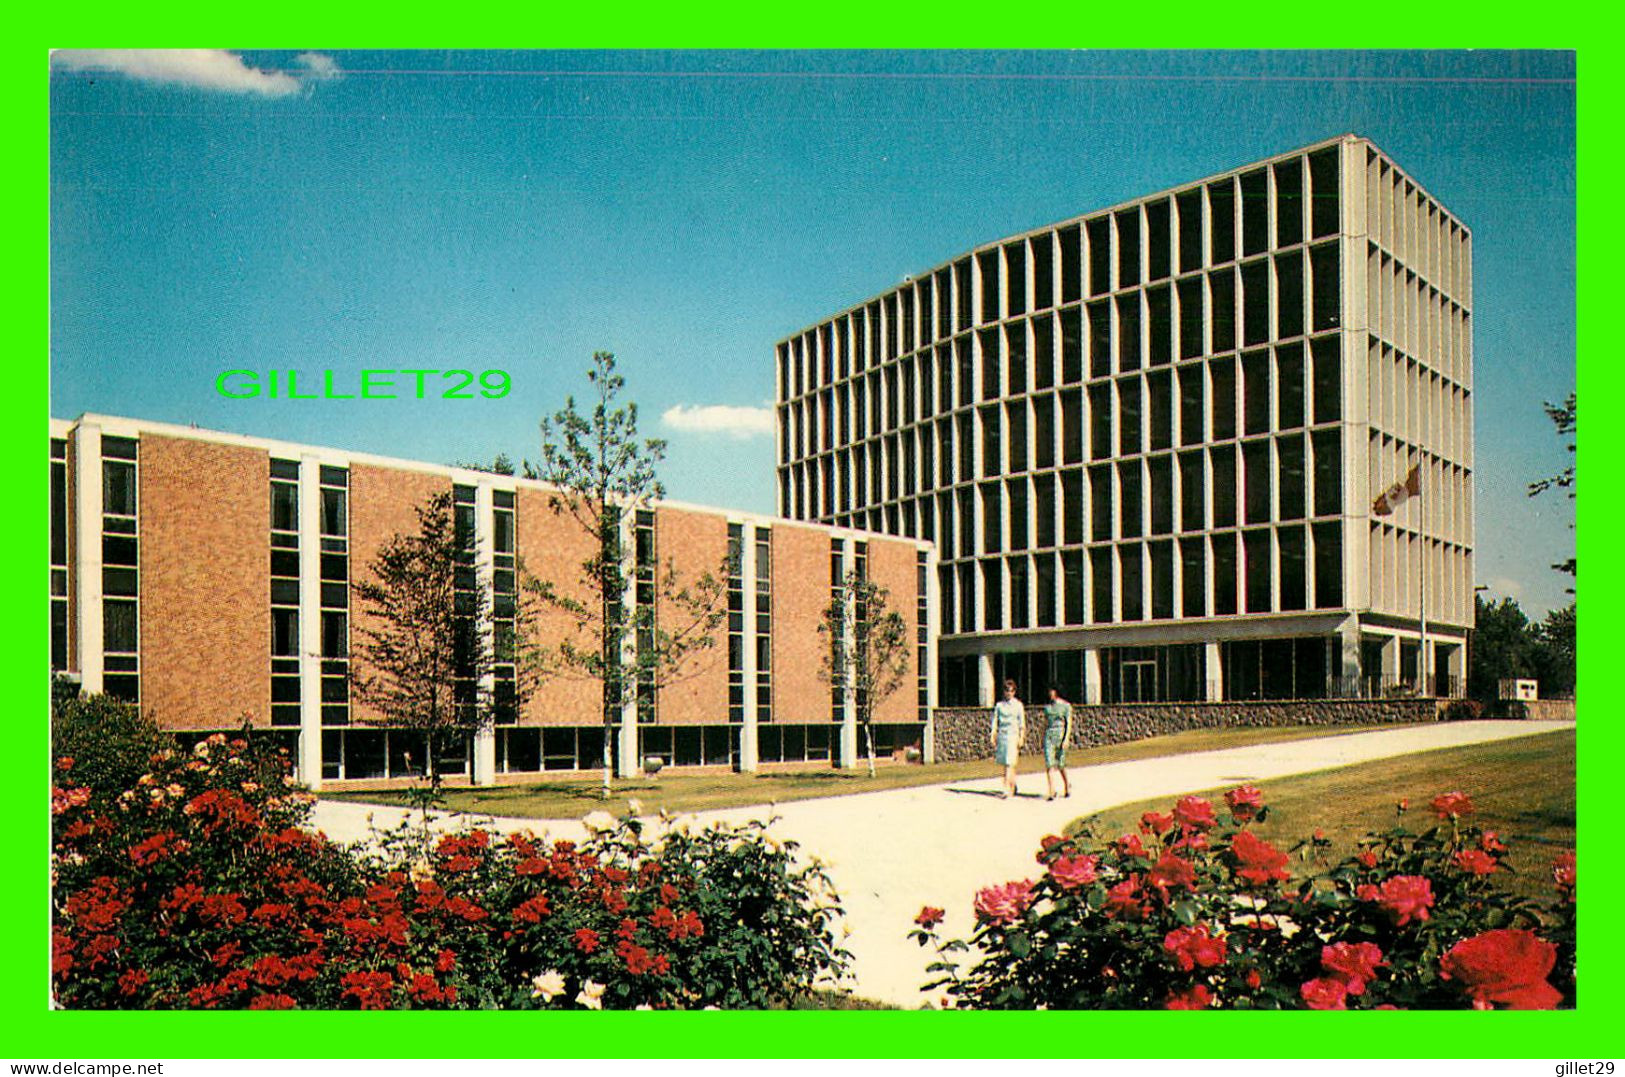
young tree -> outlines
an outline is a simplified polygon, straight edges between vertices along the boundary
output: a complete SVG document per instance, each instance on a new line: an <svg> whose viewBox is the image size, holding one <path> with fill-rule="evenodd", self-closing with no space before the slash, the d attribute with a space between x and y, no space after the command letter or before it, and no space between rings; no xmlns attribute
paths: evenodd
<svg viewBox="0 0 1625 1077"><path fill-rule="evenodd" d="M901 614L889 608L889 592L855 570L846 574L833 593L818 628L826 643L819 678L839 691L852 691L857 720L864 732L870 777L875 775L872 717L874 710L897 690L908 671L909 645L907 625Z"/></svg>
<svg viewBox="0 0 1625 1077"><path fill-rule="evenodd" d="M638 438L636 403L619 403L624 384L610 352L596 352L586 376L595 398L586 412L569 396L564 408L542 422L543 456L539 466L525 470L556 488L549 501L555 514L573 521L590 539L592 553L580 564L574 589L555 579L527 578L524 586L532 595L568 616L576 631L550 650L550 665L562 674L574 674L599 683L604 732L603 797L609 798L614 771L613 734L623 712L629 687L651 699L658 689L682 677L692 656L715 645L716 631L726 617L727 558L718 573L706 572L685 583L669 560L663 569L635 542L624 541L623 526L664 495L655 467L664 458L665 441Z"/></svg>
<svg viewBox="0 0 1625 1077"><path fill-rule="evenodd" d="M514 596L513 624L499 635L492 620L492 600L476 574L473 528L459 524L451 493L439 493L415 509L419 524L415 534L396 534L383 546L370 566L371 578L354 582L353 591L365 616L358 620L352 683L358 700L379 712L377 722L423 733L429 751L425 766L434 800L438 798L443 779L435 760L455 741L488 729L504 709L519 706L539 672L528 642L529 610L522 596Z"/></svg>
<svg viewBox="0 0 1625 1077"><path fill-rule="evenodd" d="M1468 695L1486 702L1497 700L1499 680L1534 676L1536 667L1535 645L1527 617L1514 599L1508 597L1489 602L1481 595L1475 595L1475 618L1471 636L1470 661L1468 672Z"/></svg>

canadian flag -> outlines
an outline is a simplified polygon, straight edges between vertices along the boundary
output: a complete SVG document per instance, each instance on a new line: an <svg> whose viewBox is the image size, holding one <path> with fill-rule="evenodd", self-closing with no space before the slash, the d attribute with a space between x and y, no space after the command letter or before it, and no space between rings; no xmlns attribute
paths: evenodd
<svg viewBox="0 0 1625 1077"><path fill-rule="evenodd" d="M1412 467L1404 479L1391 485L1376 498L1372 506L1372 514L1382 516L1391 514L1396 507L1411 497L1418 496L1420 491L1419 465Z"/></svg>

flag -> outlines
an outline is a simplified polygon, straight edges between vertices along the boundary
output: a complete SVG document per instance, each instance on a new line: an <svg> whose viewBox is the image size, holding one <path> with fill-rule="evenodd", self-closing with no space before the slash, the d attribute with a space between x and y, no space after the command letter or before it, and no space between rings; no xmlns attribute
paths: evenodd
<svg viewBox="0 0 1625 1077"><path fill-rule="evenodd" d="M1404 479L1391 485L1378 496L1372 506L1372 514L1377 515L1389 515L1400 504L1409 498L1420 495L1419 464L1412 467Z"/></svg>

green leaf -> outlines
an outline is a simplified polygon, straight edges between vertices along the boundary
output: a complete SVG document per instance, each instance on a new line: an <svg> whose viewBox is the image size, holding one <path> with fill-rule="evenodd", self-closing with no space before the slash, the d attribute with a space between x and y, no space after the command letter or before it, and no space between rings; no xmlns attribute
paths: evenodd
<svg viewBox="0 0 1625 1077"><path fill-rule="evenodd" d="M1172 905L1172 911L1181 924L1188 926L1193 925L1196 921L1199 909L1195 902L1188 899L1182 899Z"/></svg>

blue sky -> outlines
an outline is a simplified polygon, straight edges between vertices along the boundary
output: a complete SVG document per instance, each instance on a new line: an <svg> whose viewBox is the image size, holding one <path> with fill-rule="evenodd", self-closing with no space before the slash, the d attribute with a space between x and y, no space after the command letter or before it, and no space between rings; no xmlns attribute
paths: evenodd
<svg viewBox="0 0 1625 1077"><path fill-rule="evenodd" d="M537 420L579 389L593 350L616 352L648 434L671 441L663 476L671 497L762 511L774 508L772 436L749 432L750 412L711 413L680 427L665 418L672 408L762 408L772 399L772 344L785 335L978 244L1351 130L1371 138L1475 230L1477 580L1536 614L1567 601L1563 578L1546 567L1573 549L1568 502L1525 497L1526 483L1561 468L1566 457L1539 405L1571 392L1575 374L1575 65L1571 53L663 53L244 53L173 58L58 55L52 71L52 412L102 411L444 462L539 455ZM354 372L363 367L504 368L516 388L501 402L225 400L214 392L214 376L228 368Z"/></svg>

